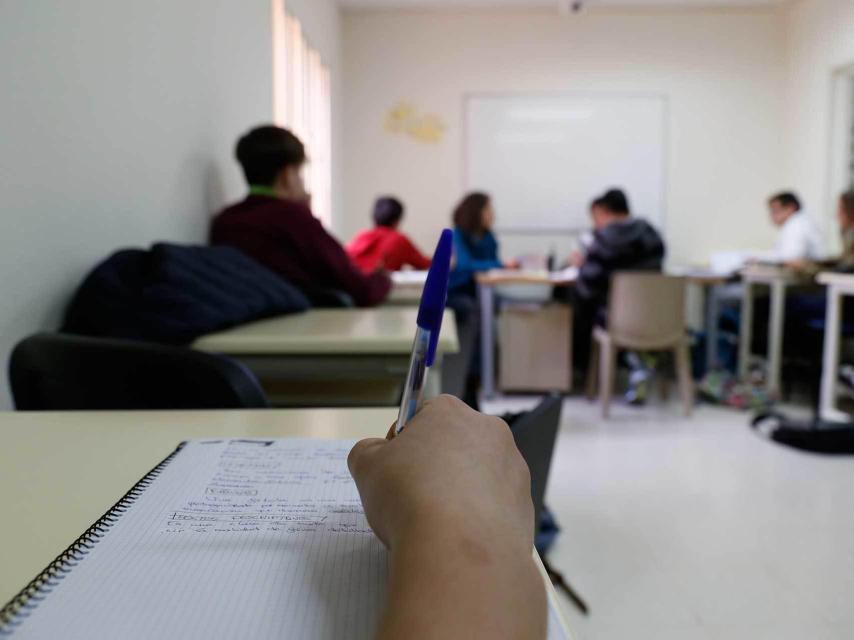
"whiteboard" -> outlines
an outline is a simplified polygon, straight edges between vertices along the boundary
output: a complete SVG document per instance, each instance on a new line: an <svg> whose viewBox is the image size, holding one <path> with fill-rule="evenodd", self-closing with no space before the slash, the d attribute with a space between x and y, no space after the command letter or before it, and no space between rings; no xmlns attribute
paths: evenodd
<svg viewBox="0 0 854 640"><path fill-rule="evenodd" d="M633 213L648 220L659 229L663 229L665 209L665 161L667 133L667 103L665 97L650 95L517 95L469 96L466 101L465 144L466 187L470 190L481 190L491 194L497 215L496 229L503 232L542 233L590 228L589 202L609 188L620 187L626 191Z"/></svg>

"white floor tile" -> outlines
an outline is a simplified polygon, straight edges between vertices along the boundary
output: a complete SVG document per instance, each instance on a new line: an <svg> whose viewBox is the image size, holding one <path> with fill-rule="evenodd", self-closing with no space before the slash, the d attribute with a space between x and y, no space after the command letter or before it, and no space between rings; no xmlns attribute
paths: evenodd
<svg viewBox="0 0 854 640"><path fill-rule="evenodd" d="M748 428L748 414L721 408L699 407L692 419L682 418L676 404L638 409L615 404L611 420L602 421L597 407L578 397L566 401L546 499L563 530L549 558L590 604L592 616L583 619L567 600L565 609L579 640L699 638L799 640L854 638L854 607L850 606L854 583L854 457L830 458L801 453L764 440ZM524 410L536 404L536 397L485 402L484 409L493 412Z"/></svg>

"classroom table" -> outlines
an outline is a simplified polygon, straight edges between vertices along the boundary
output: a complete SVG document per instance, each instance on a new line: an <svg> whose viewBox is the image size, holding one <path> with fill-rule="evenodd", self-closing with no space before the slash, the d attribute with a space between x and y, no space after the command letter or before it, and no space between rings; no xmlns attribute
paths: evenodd
<svg viewBox="0 0 854 640"><path fill-rule="evenodd" d="M112 412L0 412L0 501L5 513L0 542L0 607L8 601L132 487L139 479L176 448L181 441L198 438L236 438L304 437L330 439L356 439L383 436L397 415L393 409L295 409L289 410ZM558 598L547 578L546 589L559 614Z"/></svg>
<svg viewBox="0 0 854 640"><path fill-rule="evenodd" d="M401 390L408 368L416 324L417 308L388 306L368 309L313 309L306 312L254 322L201 337L192 344L195 349L232 356L241 361L256 374L274 406L393 406L399 403ZM459 348L453 315L446 312L434 366L430 370L425 392L429 396L439 393L443 355L457 352Z"/></svg>
<svg viewBox="0 0 854 640"><path fill-rule="evenodd" d="M819 419L827 423L851 423L854 417L836 408L837 394L837 375L839 367L842 309L842 296L854 296L854 275L828 272L818 274L817 281L827 287L827 299L819 409Z"/></svg>
<svg viewBox="0 0 854 640"><path fill-rule="evenodd" d="M494 334L495 312L495 288L511 285L515 288L536 287L547 287L573 284L577 278L577 269L567 269L557 272L510 270L493 270L478 274L476 278L478 286L480 306L481 344L481 387L483 395L488 399L495 396L495 338Z"/></svg>
<svg viewBox="0 0 854 640"><path fill-rule="evenodd" d="M720 366L718 359L719 327L721 288L733 280L734 274L724 274L702 268L676 268L668 270L669 274L685 278L687 283L695 286L702 290L703 296L703 317L704 331L706 335L706 371L713 371Z"/></svg>
<svg viewBox="0 0 854 640"><path fill-rule="evenodd" d="M553 273L500 270L494 270L478 275L477 280L479 286L481 333L481 370L482 390L485 398L492 398L495 394L494 343L495 287L510 285L515 287L553 285L571 285L577 280L577 270L567 269L562 271ZM718 364L717 354L719 303L719 288L733 279L731 275L721 274L703 269L680 269L668 273L684 278L687 282L704 289L704 322L707 335L707 362L710 368L715 368Z"/></svg>
<svg viewBox="0 0 854 640"><path fill-rule="evenodd" d="M767 391L773 395L778 394L780 389L786 290L793 285L804 285L812 282L812 278L781 266L765 265L751 265L741 271L743 286L739 342L738 369L739 378L744 379L748 377L751 352L754 289L757 285L770 287L770 307L768 323L767 368L766 385Z"/></svg>
<svg viewBox="0 0 854 640"><path fill-rule="evenodd" d="M427 271L419 271L405 270L391 273L392 284L392 288L384 304L387 305L417 306L420 302L427 275Z"/></svg>

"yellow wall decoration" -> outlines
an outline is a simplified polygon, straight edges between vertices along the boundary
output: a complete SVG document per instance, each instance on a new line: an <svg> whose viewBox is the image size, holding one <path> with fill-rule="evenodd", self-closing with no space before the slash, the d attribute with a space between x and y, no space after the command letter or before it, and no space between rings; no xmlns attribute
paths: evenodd
<svg viewBox="0 0 854 640"><path fill-rule="evenodd" d="M432 114L420 114L412 104L404 101L399 103L390 109L386 117L385 124L386 131L395 134L406 135L421 143L439 143L445 134L446 126L439 116Z"/></svg>

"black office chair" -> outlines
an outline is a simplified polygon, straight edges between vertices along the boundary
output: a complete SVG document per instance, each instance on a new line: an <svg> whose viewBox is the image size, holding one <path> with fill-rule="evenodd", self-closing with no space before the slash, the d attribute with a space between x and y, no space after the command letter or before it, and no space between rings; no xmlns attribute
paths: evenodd
<svg viewBox="0 0 854 640"><path fill-rule="evenodd" d="M531 478L531 488L535 514L535 532L539 530L543 514L544 498L560 421L562 402L561 396L555 393L546 397L537 407L518 416L509 423L516 445L529 467Z"/></svg>
<svg viewBox="0 0 854 640"><path fill-rule="evenodd" d="M544 498L559 426L562 407L562 396L553 392L531 411L513 416L505 416L509 424L517 447L528 465L531 478L531 490L535 516L535 534L540 531L544 513ZM540 553L542 562L553 584L564 591L582 613L587 614L589 610L586 603L580 596L566 581L560 572L553 568L544 555Z"/></svg>
<svg viewBox="0 0 854 640"><path fill-rule="evenodd" d="M15 406L17 410L121 410L266 408L270 405L256 378L246 367L234 360L185 348L131 341L87 337L57 333L40 333L24 339L13 350L9 364L9 375Z"/></svg>

